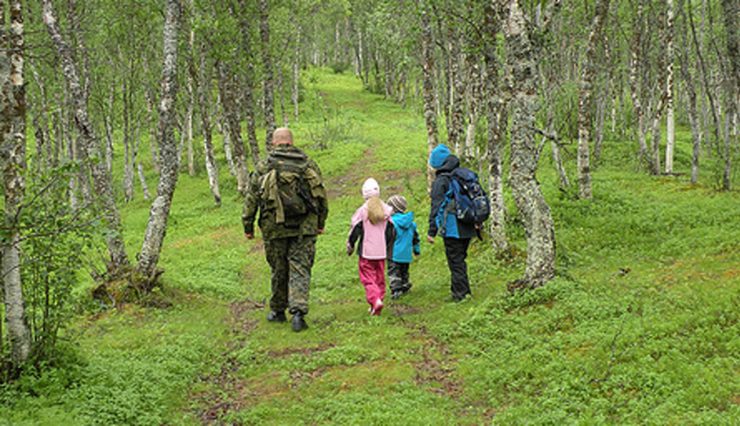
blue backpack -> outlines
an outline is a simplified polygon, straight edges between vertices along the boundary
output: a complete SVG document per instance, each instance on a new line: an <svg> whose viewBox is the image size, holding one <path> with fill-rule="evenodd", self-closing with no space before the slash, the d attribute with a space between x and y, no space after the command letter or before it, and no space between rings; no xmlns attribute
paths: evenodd
<svg viewBox="0 0 740 426"><path fill-rule="evenodd" d="M479 224L485 221L490 216L491 210L489 197L480 185L477 174L471 170L466 168L457 168L451 172L450 188L448 192L448 197L454 200L454 212L456 217L460 222L470 224Z"/></svg>

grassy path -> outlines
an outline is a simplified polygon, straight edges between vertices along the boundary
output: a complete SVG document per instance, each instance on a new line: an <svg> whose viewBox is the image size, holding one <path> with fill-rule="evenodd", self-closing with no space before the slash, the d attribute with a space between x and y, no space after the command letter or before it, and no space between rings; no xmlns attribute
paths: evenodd
<svg viewBox="0 0 740 426"><path fill-rule="evenodd" d="M162 259L166 289L175 304L165 309L132 307L81 317L68 332L78 342L82 363L69 362L77 367L53 370L14 389L0 389L0 424L421 424L559 424L576 423L730 424L740 416L740 193L717 193L704 186L691 187L681 178L650 178L623 166L635 148L627 142L609 141L606 161L594 174L595 201L582 202L560 192L545 152L539 177L556 221L559 277L538 292L510 297L504 287L523 270L524 235L514 213L506 224L515 249L510 259L500 261L484 242L472 245L469 265L474 299L462 304L451 304L442 244L424 245L422 257L411 266L412 291L405 299L389 302L381 317L368 317L355 259L343 253L350 213L361 203L360 186L367 176L379 179L384 195L405 194L423 233L426 229L425 132L421 115L362 91L359 83L350 76L313 71L307 74L303 119L293 127L300 145L308 149L323 169L332 196L326 234L319 239L312 289L308 331L296 335L287 325L267 324L264 305L269 295L269 273L260 241L248 242L242 237L240 200L226 197L221 208L214 208L204 176L180 176ZM133 255L139 247L148 214L148 202L134 201L123 209L128 247ZM679 132L677 170L688 169L689 135ZM345 133L324 152L313 149L311 135ZM221 173L223 194L235 194L235 183L223 166Z"/></svg>

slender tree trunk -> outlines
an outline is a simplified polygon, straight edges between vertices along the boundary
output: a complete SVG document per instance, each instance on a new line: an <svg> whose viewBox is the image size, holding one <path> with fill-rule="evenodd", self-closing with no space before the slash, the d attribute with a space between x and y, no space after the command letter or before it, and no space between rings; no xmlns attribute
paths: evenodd
<svg viewBox="0 0 740 426"><path fill-rule="evenodd" d="M737 126L740 98L740 28L738 28L738 19L740 19L740 6L736 0L722 0L725 21L727 53L731 64L731 72L725 77L727 88L728 96L725 139L725 166L723 176L723 189L728 191L731 190L731 183L732 159L733 155L732 150L732 139L737 140Z"/></svg>
<svg viewBox="0 0 740 426"><path fill-rule="evenodd" d="M596 167L600 161L603 148L604 134L606 114L606 101L611 93L608 91L597 101L596 114L595 136L593 165L592 169Z"/></svg>
<svg viewBox="0 0 740 426"><path fill-rule="evenodd" d="M245 195L247 190L248 180L247 159L243 141L241 135L241 126L237 108L237 103L234 97L236 90L233 78L223 64L219 68L219 87L227 131L232 142L234 156L236 161L235 168L236 173L238 190L240 194Z"/></svg>
<svg viewBox="0 0 740 426"><path fill-rule="evenodd" d="M500 93L499 76L499 65L496 52L496 42L500 29L500 22L493 8L492 2L488 2L485 9L485 29L486 43L484 51L486 68L485 73L485 86L486 96L482 97L486 100L485 109L487 117L487 151L489 182L489 192L491 199L491 215L489 223L489 231L493 247L499 251L505 251L509 247L505 223L505 207L503 187L503 157L502 153L505 142L504 137L508 120L507 111Z"/></svg>
<svg viewBox="0 0 740 426"><path fill-rule="evenodd" d="M450 45L449 53L450 57L450 85L451 89L450 100L450 118L448 132L448 143L460 154L461 148L460 144L463 131L464 121L464 102L465 84L461 70L460 64L462 63L460 49L460 44L459 37L451 26L448 33Z"/></svg>
<svg viewBox="0 0 740 426"><path fill-rule="evenodd" d="M692 135L692 146L691 183L695 185L698 181L699 169L700 151L702 135L702 129L697 108L697 95L694 80L690 70L689 49L685 30L682 34L682 52L680 56L681 66L681 74L684 81L688 107L687 112L690 124Z"/></svg>
<svg viewBox="0 0 740 426"><path fill-rule="evenodd" d="M137 162L137 167L138 175L142 188L143 196L144 200L148 200L151 198L145 176L144 170L142 165L141 162Z"/></svg>
<svg viewBox="0 0 740 426"><path fill-rule="evenodd" d="M666 29L667 33L666 54L666 60L667 64L666 71L666 105L667 135L666 147L665 170L667 174L673 174L673 166L675 143L675 129L674 106L673 94L674 74L673 68L674 56L674 49L673 45L674 39L674 5L673 0L666 0L667 8L667 12Z"/></svg>
<svg viewBox="0 0 740 426"><path fill-rule="evenodd" d="M481 74L479 66L477 62L477 56L473 55L466 55L466 63L468 71L469 80L467 85L468 107L468 121L463 152L463 158L468 162L474 161L478 157L475 144L477 123L479 114L479 100L481 97Z"/></svg>
<svg viewBox="0 0 740 426"><path fill-rule="evenodd" d="M271 51L269 17L270 9L268 0L259 0L260 24L260 34L262 45L263 83L264 95L264 111L266 130L266 149L271 150L272 135L275 129L274 102L274 91L273 64Z"/></svg>
<svg viewBox="0 0 740 426"><path fill-rule="evenodd" d="M68 84L75 115L75 122L80 133L81 151L84 160L90 159L88 163L92 173L96 193L100 199L104 219L107 227L106 238L111 260L109 267L110 272L115 273L128 266L129 262L122 236L122 229L119 212L116 206L111 177L102 161L98 161L100 144L93 127L89 121L85 95L67 43L62 38L52 6L51 0L42 0L43 12L43 19L61 60L64 74Z"/></svg>
<svg viewBox="0 0 740 426"><path fill-rule="evenodd" d="M193 119L196 100L195 97L195 90L193 84L193 73L192 70L187 73L187 83L188 105L185 124L187 136L186 142L187 150L188 172L189 176L195 176L196 172L195 168L194 147ZM189 53L189 67L194 68L194 44L195 34L194 25L191 21L188 41ZM191 8L192 9L193 0L190 0ZM161 122L161 115L160 117L160 124Z"/></svg>
<svg viewBox="0 0 740 426"><path fill-rule="evenodd" d="M595 71L595 61L597 45L602 41L602 34L606 23L609 6L609 0L597 0L584 60L581 73L578 112L578 167L579 197L583 199L592 199L590 152L591 129L593 124L591 115L592 107L591 103L593 82Z"/></svg>
<svg viewBox="0 0 740 426"><path fill-rule="evenodd" d="M212 137L211 104L210 100L211 96L211 74L205 59L205 46L201 48L200 67L200 71L198 77L198 91L199 107L201 118L201 128L203 135L205 159L205 163L209 181L209 186L217 206L221 206L221 199L218 176L218 170L213 149Z"/></svg>
<svg viewBox="0 0 740 426"><path fill-rule="evenodd" d="M229 172L232 176L236 176L236 168L230 135L226 121L222 98L220 92L217 98L217 105L221 105L222 113L216 118L216 129L218 133L222 135L225 159L226 159Z"/></svg>
<svg viewBox="0 0 740 426"><path fill-rule="evenodd" d="M154 109L156 104L155 94L148 91L146 96L147 108L147 114L146 123L152 123L148 126L150 130L149 145L153 168L156 173L160 173L159 166L159 155L157 143L156 117L154 113ZM136 142L138 145L138 140Z"/></svg>
<svg viewBox="0 0 740 426"><path fill-rule="evenodd" d="M643 18L643 6L642 1L637 1L637 12L634 19L632 44L630 48L631 53L629 81L630 79L630 89L634 113L636 120L636 132L638 137L638 141L641 161L645 161L649 166L653 163L648 153L645 131L645 114L641 100L641 95L639 85L639 76L641 69L642 36Z"/></svg>
<svg viewBox="0 0 740 426"><path fill-rule="evenodd" d="M297 121L299 116L299 93L300 71L300 56L301 34L301 28L299 25L297 34L297 38L294 49L292 60L292 80L291 101L293 105L293 116L294 121Z"/></svg>
<svg viewBox="0 0 740 426"><path fill-rule="evenodd" d="M511 288L535 288L541 286L554 277L555 271L555 237L553 221L549 207L536 180L537 158L537 146L534 135L537 106L537 67L538 59L527 29L527 25L518 0L505 0L502 15L507 18L503 27L507 52L507 62L511 79L510 97L512 115L511 124L511 182L512 190L517 207L523 219L527 238L527 260L524 278Z"/></svg>
<svg viewBox="0 0 740 426"><path fill-rule="evenodd" d="M115 85L112 83L108 99L107 111L104 117L104 123L106 135L106 144L105 157L106 167L109 174L112 174L113 169L114 149L113 127L115 94Z"/></svg>
<svg viewBox="0 0 740 426"><path fill-rule="evenodd" d="M0 97L0 124L3 138L0 158L2 162L5 218L4 223L7 234L2 243L3 300L5 307L5 318L7 322L12 361L16 368L28 360L31 350L31 334L27 321L21 276L19 216L25 193L24 173L26 166L26 106L23 68L24 64L24 25L21 0L11 0L10 5L10 32L6 34L4 2L0 3L0 62L3 66L0 75L1 90Z"/></svg>
<svg viewBox="0 0 740 426"><path fill-rule="evenodd" d="M279 101L280 110L283 121L283 127L289 127L289 116L286 112L285 104L284 87L284 73L282 64L279 63L277 68L278 70L277 86L277 90Z"/></svg>
<svg viewBox="0 0 740 426"><path fill-rule="evenodd" d="M237 11L232 9L232 13L240 17L239 21L240 31L242 38L242 50L247 61L247 66L244 75L243 109L247 127L247 139L253 164L256 167L260 160L259 147L256 134L256 121L254 108L255 104L253 93L254 70L253 65L253 56L251 47L250 26L250 17L246 15L243 11L247 6L247 0L239 0L239 6L242 11L242 15L237 15ZM293 83L298 85L297 81Z"/></svg>
<svg viewBox="0 0 740 426"><path fill-rule="evenodd" d="M181 16L181 3L177 0L167 0L164 29L164 62L162 74L162 91L159 104L160 120L159 124L161 173L155 200L153 201L142 247L139 258L138 271L150 285L154 284L158 278L157 265L167 228L167 222L178 176L178 168L177 147L174 135L175 113L175 104L177 92L177 57L178 33Z"/></svg>
<svg viewBox="0 0 740 426"><path fill-rule="evenodd" d="M697 58L698 59L699 71L708 103L708 107L703 110L709 109L711 113L710 115L713 121L712 128L715 142L719 144L722 139L720 135L721 123L718 112L719 106L714 97L712 88L709 79L710 79L706 64L702 50L701 44L697 36L693 16L692 6L691 2L687 2L686 7L688 11L688 21ZM702 29L702 38L705 32ZM707 144L709 150L710 144Z"/></svg>
<svg viewBox="0 0 740 426"><path fill-rule="evenodd" d="M132 128L133 124L131 118L131 95L128 85L125 81L122 87L123 107L123 133L124 155L124 168L123 185L125 202L129 202L133 200L134 192L134 166L136 151L134 144L136 143L132 138Z"/></svg>
<svg viewBox="0 0 740 426"><path fill-rule="evenodd" d="M134 169L136 169L142 190L143 198L148 201L151 197L145 177L143 166L140 161L137 160L141 139L138 135L138 126L135 126L136 129L133 134L134 135L133 140L134 147L132 159L132 174Z"/></svg>
<svg viewBox="0 0 740 426"><path fill-rule="evenodd" d="M434 45L428 7L426 0L420 0L419 5L421 20L422 38L423 80L424 115L427 131L427 145L429 154L438 145L437 132L437 115L435 107L434 84ZM434 179L434 171L427 165L427 170L428 190L431 189L431 184Z"/></svg>

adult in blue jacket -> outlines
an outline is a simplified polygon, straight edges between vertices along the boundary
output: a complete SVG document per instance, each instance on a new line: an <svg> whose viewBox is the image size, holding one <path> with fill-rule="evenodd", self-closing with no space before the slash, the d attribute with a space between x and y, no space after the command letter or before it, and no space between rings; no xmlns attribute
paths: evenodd
<svg viewBox="0 0 740 426"><path fill-rule="evenodd" d="M431 194L431 205L427 240L433 244L435 236L439 235L443 238L448 266L451 273L451 288L453 301L460 301L471 295L466 263L467 253L471 239L477 235L475 226L459 221L454 212L454 202L450 191L451 173L460 166L460 160L452 154L446 145L439 145L430 153L429 164L435 171L435 179L432 185Z"/></svg>

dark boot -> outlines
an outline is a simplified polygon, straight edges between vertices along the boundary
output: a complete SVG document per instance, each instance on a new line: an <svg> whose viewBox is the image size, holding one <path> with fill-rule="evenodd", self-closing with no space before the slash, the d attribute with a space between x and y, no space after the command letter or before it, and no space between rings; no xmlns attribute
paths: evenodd
<svg viewBox="0 0 740 426"><path fill-rule="evenodd" d="M267 320L271 322L286 322L287 319L284 311L274 312L276 311L270 311L270 312L267 316Z"/></svg>
<svg viewBox="0 0 740 426"><path fill-rule="evenodd" d="M308 328L308 325L307 325L305 320L303 314L299 312L296 312L293 317L292 322L292 327L293 331L298 332Z"/></svg>

